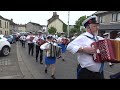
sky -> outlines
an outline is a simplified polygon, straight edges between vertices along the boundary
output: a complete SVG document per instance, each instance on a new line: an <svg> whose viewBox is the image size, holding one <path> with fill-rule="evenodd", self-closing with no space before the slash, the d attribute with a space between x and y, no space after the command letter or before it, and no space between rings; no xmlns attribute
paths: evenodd
<svg viewBox="0 0 120 90"><path fill-rule="evenodd" d="M0 15L5 18L10 20L12 17L14 23L15 22L17 24L26 24L31 21L32 22L37 23L41 25L47 25L47 20L51 18L53 14L53 12L57 12L57 15L59 15L59 19L61 19L64 23L68 24L68 11L0 11ZM96 12L97 11L70 11L69 18L69 25L75 25L75 23L80 17L85 15L88 16L89 16Z"/></svg>

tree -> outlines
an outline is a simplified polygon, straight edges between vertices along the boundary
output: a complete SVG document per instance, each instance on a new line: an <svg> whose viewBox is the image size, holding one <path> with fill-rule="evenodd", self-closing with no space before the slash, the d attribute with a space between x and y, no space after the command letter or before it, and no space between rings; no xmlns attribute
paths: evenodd
<svg viewBox="0 0 120 90"><path fill-rule="evenodd" d="M76 31L76 32L80 32L81 34L80 27L81 25L82 27L82 23L86 18L90 17L88 16L84 15L86 16L82 16L76 21L74 29L75 27ZM85 29L81 29L84 30L85 32Z"/></svg>
<svg viewBox="0 0 120 90"><path fill-rule="evenodd" d="M67 26L64 22L63 25L63 32L67 32Z"/></svg>
<svg viewBox="0 0 120 90"><path fill-rule="evenodd" d="M73 33L77 33L77 29L76 28L72 28L70 31L70 37L71 37L75 34Z"/></svg>
<svg viewBox="0 0 120 90"><path fill-rule="evenodd" d="M49 35L50 34L55 34L57 30L55 27L52 27L48 28Z"/></svg>

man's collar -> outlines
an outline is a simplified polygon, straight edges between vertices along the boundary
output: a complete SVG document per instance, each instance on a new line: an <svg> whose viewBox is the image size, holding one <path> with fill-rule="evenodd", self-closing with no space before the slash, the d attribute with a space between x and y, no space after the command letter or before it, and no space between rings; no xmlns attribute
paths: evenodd
<svg viewBox="0 0 120 90"><path fill-rule="evenodd" d="M91 33L87 32L83 35L86 35L90 37L94 37L93 36Z"/></svg>

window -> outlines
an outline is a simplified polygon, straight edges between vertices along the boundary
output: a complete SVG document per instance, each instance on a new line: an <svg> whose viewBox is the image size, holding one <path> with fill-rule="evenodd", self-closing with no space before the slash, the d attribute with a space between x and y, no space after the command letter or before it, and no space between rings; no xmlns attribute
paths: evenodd
<svg viewBox="0 0 120 90"><path fill-rule="evenodd" d="M2 33L2 31L0 31L1 35Z"/></svg>
<svg viewBox="0 0 120 90"><path fill-rule="evenodd" d="M99 18L99 22L102 23L104 23L105 20L103 16L100 16Z"/></svg>
<svg viewBox="0 0 120 90"><path fill-rule="evenodd" d="M6 32L5 30L5 34L6 36Z"/></svg>
<svg viewBox="0 0 120 90"><path fill-rule="evenodd" d="M7 27L8 29L9 24L7 21Z"/></svg>
<svg viewBox="0 0 120 90"><path fill-rule="evenodd" d="M102 23L102 17L103 16L99 17L99 22Z"/></svg>
<svg viewBox="0 0 120 90"><path fill-rule="evenodd" d="M0 22L0 29L2 27L1 24L1 19Z"/></svg>
<svg viewBox="0 0 120 90"><path fill-rule="evenodd" d="M115 13L113 14L112 15L112 20L114 23L117 19L117 14Z"/></svg>
<svg viewBox="0 0 120 90"><path fill-rule="evenodd" d="M5 23L5 29L6 27L6 21Z"/></svg>
<svg viewBox="0 0 120 90"><path fill-rule="evenodd" d="M6 28L8 28L8 22L6 22Z"/></svg>
<svg viewBox="0 0 120 90"><path fill-rule="evenodd" d="M120 13L118 13L117 16L117 21L120 21Z"/></svg>

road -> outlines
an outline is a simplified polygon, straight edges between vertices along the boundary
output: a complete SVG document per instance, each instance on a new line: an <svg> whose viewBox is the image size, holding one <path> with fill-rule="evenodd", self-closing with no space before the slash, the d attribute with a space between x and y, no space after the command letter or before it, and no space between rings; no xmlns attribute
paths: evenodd
<svg viewBox="0 0 120 90"><path fill-rule="evenodd" d="M35 61L35 52L33 56L28 55L28 48L26 47L27 48L22 48L19 42L18 44L18 49L20 57L20 59L22 59L24 63L25 67L26 66L28 70L31 74L31 78L38 79L51 79L51 72L49 67L48 72L46 75L44 72L44 68L45 64L42 65ZM74 57L74 61L72 56L72 58L68 56L66 56L66 60L65 62L61 60L57 60L56 65L56 73L55 75L57 79L76 79L76 68L77 62L75 58ZM44 59L43 62L44 64ZM69 59L70 58L72 59Z"/></svg>

